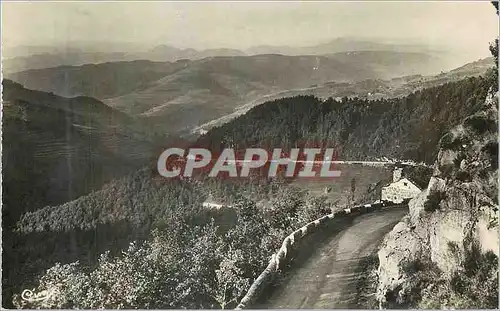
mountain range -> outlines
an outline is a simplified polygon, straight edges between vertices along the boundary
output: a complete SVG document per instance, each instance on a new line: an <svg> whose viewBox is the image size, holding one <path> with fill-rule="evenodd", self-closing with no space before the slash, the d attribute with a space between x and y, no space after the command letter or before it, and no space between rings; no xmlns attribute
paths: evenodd
<svg viewBox="0 0 500 311"><path fill-rule="evenodd" d="M197 60L180 60L173 62L152 62L147 60L124 62L115 62L77 66L63 66L41 69L35 69L14 73L5 73L6 77L20 83L30 89L52 92L61 96L88 96L97 98L106 104L130 115L142 117L157 125L158 131L190 131L192 128L231 113L237 108L253 102L271 94L292 90L308 88L331 82L343 82L348 83L370 79L388 79L407 75L436 73L436 68L442 68L441 59L421 53L376 51L338 53L326 55L292 56L272 54L248 56L227 56L209 57Z"/></svg>
<svg viewBox="0 0 500 311"><path fill-rule="evenodd" d="M154 146L135 130L138 120L99 101L88 97L63 98L53 94L25 89L19 84L5 80L4 85L4 193L4 226L13 230L6 240L7 259L4 294L10 297L28 286L34 286L39 274L49 268L78 260L90 267L106 259L97 255L107 251L122 252L132 240L145 240L153 229L166 230L168 236L178 238L185 228L196 228L207 221L221 221L221 215L201 207L208 193L218 193L241 200L241 193L269 193L270 189L247 185L240 188L213 181L165 180L159 178L148 156L155 153ZM256 146L289 148L301 143L324 141L335 147L343 158L365 159L384 155L397 158L407 158L429 162L436 154L441 135L472 113L478 111L495 77L490 70L485 77L473 77L420 90L401 98L370 100L355 97L321 100L312 96L298 96L273 100L254 107L245 114L202 135L195 145L212 148L213 152L230 144L237 148ZM286 211L294 204L287 189L275 199ZM189 231L185 241L191 241L196 236L205 237L203 232ZM278 214L277 223L289 219ZM251 240L260 242L251 231ZM184 257L191 263L193 257L189 254ZM134 172L139 166L151 166ZM242 217L252 217L246 210ZM182 240L180 249L184 249L186 243ZM239 227L235 232L247 232ZM250 271L262 271L260 266ZM225 220L235 216L225 215ZM483 124L474 120L480 128Z"/></svg>
<svg viewBox="0 0 500 311"><path fill-rule="evenodd" d="M279 120L282 116L270 110L273 105L261 103L299 95L321 95L318 100L304 99L311 107L332 97L341 102L353 97L354 104L332 109L347 114L346 119L328 121L346 129L337 129L330 137L346 132L368 132L379 135L372 140L380 142L394 122L383 123L372 129L345 124L356 112L348 110L374 102L370 109L357 112L365 125L370 127L372 117L380 114L383 119L399 120L403 103L413 103L408 111L410 120L418 120L417 115L431 123L415 123L414 129L406 132L424 133L432 122L437 122L429 111L444 118L440 123L448 122L452 113L446 105L428 103L430 109L415 103L426 103L435 96L453 98L461 117L470 111L461 109L473 109L474 102L451 90L468 89L478 90L477 99L482 100L484 90L480 79L459 82L462 78L484 75L492 60L486 59L434 76L413 75L386 80L377 79L361 80L377 74L365 67L356 72L353 65L335 58L310 56L259 55L250 57L219 57L193 61L162 62L136 61L36 70L21 73L16 77L25 77L24 85L8 80L3 81L4 141L4 183L7 188L25 184L26 192L8 190L3 204L14 219L27 208L32 209L42 205L65 202L98 188L107 181L152 162L169 140L167 133L182 133L182 129L191 131L204 121L203 133L215 126L216 134L221 131L238 133L241 124L255 113ZM421 149L430 157L434 154L425 147L417 147L412 143L420 141L422 136L396 136L393 141L407 141L407 147L385 147L386 155L424 160L416 150ZM355 150L371 150L372 146L357 147L357 140L344 144L345 156L355 158L376 156L378 148L371 154L356 154ZM355 82L328 82L334 76ZM391 101L382 105L386 98L403 98L402 103ZM292 127L292 121L270 122ZM424 136L438 138L443 132L439 131ZM50 92L29 89L34 84ZM298 104L293 106L296 116L302 106ZM419 89L432 87L420 96ZM267 119L258 118L250 123L255 124ZM55 92L74 97L69 98L58 96ZM339 142L351 139L341 136ZM237 117L246 112L244 120ZM259 132L267 127L263 123ZM90 94L103 100L86 96ZM430 145L437 143L431 139ZM315 86L308 83L320 83Z"/></svg>
<svg viewBox="0 0 500 311"><path fill-rule="evenodd" d="M377 51L415 53L423 53L433 56L440 56L445 58L446 51L440 48L417 44L393 44L349 38L338 38L328 42L306 47L278 46L257 46L242 50L231 48L203 49L179 48L164 44L158 45L148 49L128 43L116 44L102 42L93 44L87 43L69 42L64 47L46 46L6 47L4 50L3 71L10 73L32 69L37 69L61 66L82 65L84 64L123 61L142 60L159 61L163 62L167 61L172 62L183 59L196 60L209 57L224 56L248 56L262 54L276 54L293 56L302 55L323 55L346 52L363 51Z"/></svg>
<svg viewBox="0 0 500 311"><path fill-rule="evenodd" d="M240 226L231 231L250 256L241 261L246 264L261 249L262 240L267 245L257 259L266 265L271 250L281 245L282 237L277 233L325 214L325 205L298 215L298 206L310 206L303 201L295 201L293 193L280 186L281 194L277 195L270 191L273 185L251 185L234 186L219 184L215 181L165 180L158 177L153 167L161 150L169 145L169 138L163 134L190 130L218 118L232 116L200 137L195 144L216 150L230 144L238 148L266 146L288 148L304 142L327 142L338 150L342 158L367 159L383 156L431 162L443 141L442 134L471 114L477 112L496 78L490 69L491 59L482 60L445 73L427 76L435 71L440 60L428 54L403 51L354 51L322 55L292 56L273 54L246 56L220 56L171 62L129 61L38 69L6 74L11 80L3 80L3 225L6 230L3 267L3 295L10 299L25 288L36 287L42 273L51 267L51 272L73 275L70 263L77 260L91 267L96 264L111 268L119 278L130 273L117 270L105 256L121 253L133 241L143 241L158 229L165 232L167 242L173 241L158 258L167 258L178 250L180 255L172 259L176 269L160 272L161 277L173 275L171 283L152 283L155 290L162 287L166 295L153 295L170 301L169 293L182 298L171 307L196 307L200 297L211 303L202 289L194 290L194 297L184 297L183 280L191 280L192 284L208 284L203 275L211 275L221 265L212 263L213 254L200 256L201 250L217 252L216 244L197 244L204 239L214 241L203 228L206 224L228 219ZM257 227L264 222L256 216L255 203L239 209L240 215L216 215L221 211L208 211L201 206L203 201L213 192L240 203L243 193L260 193L275 196L271 227ZM77 283L99 291L106 287L102 281L116 283L105 274L97 283L88 283L77 270ZM263 267L257 262L245 266L250 277L258 275ZM477 130L490 130L490 125L478 117L472 120ZM143 257L132 262L145 263L146 270L156 272ZM188 266L186 274L174 275L178 266ZM67 303L88 296L78 294ZM166 307L163 301L149 306ZM145 280L159 279L146 273ZM294 218L301 219L298 223L285 223ZM131 273L131 283L140 278ZM256 238L255 232L270 233ZM227 220L225 228L232 228L232 222ZM246 249L249 240L256 247ZM462 145L458 140L447 143ZM200 266L209 272L200 273ZM245 224L253 218L252 226Z"/></svg>
<svg viewBox="0 0 500 311"><path fill-rule="evenodd" d="M482 74L492 63L491 58L450 72L429 77L439 66L441 59L420 53L376 51L347 52L318 56L289 56L273 54L248 56L209 57L198 60L180 60L173 62L154 62L145 60L102 63L28 70L4 75L28 88L48 92L67 97L86 96L97 98L109 106L132 116L144 119L159 133L190 132L194 129L208 128L234 114L238 115L256 105L275 98L300 94L309 94L321 97L357 96L386 97L406 95L425 83L429 86L463 77Z"/></svg>

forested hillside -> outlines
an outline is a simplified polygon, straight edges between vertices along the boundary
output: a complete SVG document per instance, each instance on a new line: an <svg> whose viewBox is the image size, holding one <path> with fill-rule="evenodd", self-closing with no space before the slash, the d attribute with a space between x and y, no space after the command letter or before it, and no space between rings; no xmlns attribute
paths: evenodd
<svg viewBox="0 0 500 311"><path fill-rule="evenodd" d="M64 98L53 94L30 90L15 82L3 80L3 126L2 216L3 268L4 294L13 290L11 286L14 279L19 279L19 266L35 270L41 259L58 253L49 247L60 247L69 241L51 244L42 237L39 243L37 238L21 240L15 232L15 226L21 215L35 211L48 205L59 205L101 188L105 183L128 174L152 162L160 151L155 147L157 139L163 142L169 139L165 136L153 136L148 131L147 126L125 114L112 108L93 98L86 97ZM49 246L48 255L43 255L32 262L28 260L29 256L24 256L25 247L32 248L38 243L44 249ZM82 215L69 213L74 216L64 215L65 220Z"/></svg>
<svg viewBox="0 0 500 311"><path fill-rule="evenodd" d="M344 98L338 101L330 98L324 101L312 96L299 96L275 100L252 108L249 112L220 127L213 129L199 139L197 144L217 151L226 146L233 146L238 149L249 147L282 147L286 149L318 142L337 149L340 159L374 159L384 157L402 159L410 159L430 163L435 159L439 138L449 129L477 110L485 98L494 73L490 72L484 77L474 77L417 91L403 98L372 100L353 98Z"/></svg>
<svg viewBox="0 0 500 311"><path fill-rule="evenodd" d="M119 177L143 166L155 155L154 139L141 130L141 125L127 115L115 110L92 98L80 97L70 99L43 92L29 90L9 80L3 80L3 161L4 165L3 176L3 220L4 228L12 226L19 216L27 211L32 211L49 204L60 204L100 188L107 181Z"/></svg>
<svg viewBox="0 0 500 311"><path fill-rule="evenodd" d="M19 306L41 307L84 308L94 307L209 308L233 305L266 263L268 257L277 247L289 230L329 212L330 208L323 199L309 196L305 192L274 182L245 181L243 184L213 180L182 181L160 179L154 169L144 169L108 184L101 190L59 206L49 206L34 212L25 214L17 225L15 236L7 242L6 251L15 242L16 252L7 251L10 261L5 278L4 294L10 296L32 286L38 286L38 274L51 267L40 281L39 289L57 289L61 294L42 305L26 305L15 295L14 303ZM221 203L232 205L231 209L213 210L203 208L201 204L208 196L224 199ZM266 199L265 207L256 203Z"/></svg>
<svg viewBox="0 0 500 311"><path fill-rule="evenodd" d="M208 308L233 306L266 263L267 259L290 229L329 212L332 207L324 197L317 197L277 180L250 179L238 182L200 178L193 180L166 180L158 176L154 168L131 171L155 162L158 153L154 141L163 141L162 148L169 145L167 137L156 137L144 123L89 97L63 98L53 94L29 90L7 79L4 83L4 176L3 220L9 230L4 237L3 295L8 298L6 306L41 307L87 308L92 307ZM257 106L227 124L213 129L193 144L216 152L225 147L291 148L319 143L337 150L341 159L371 159L385 157L431 162L434 158L441 135L476 110L483 102L494 75L490 72L483 77L474 77L417 91L402 98L371 100L356 97L321 100L313 96L298 96L274 100ZM143 71L148 82L169 70L184 72L172 80L185 85L209 86L212 91L226 94L228 89L216 79L199 71L193 81L190 70L146 67ZM32 287L41 290L57 290L61 294L41 305L28 305L18 297L21 290ZM142 89L144 85L140 80L129 80L119 88L102 85L93 90L103 94L121 94L129 89ZM210 198L233 208L219 210L203 208L201 203ZM232 65L219 58L217 68L204 68L208 71ZM161 82L156 88L163 91Z"/></svg>
<svg viewBox="0 0 500 311"><path fill-rule="evenodd" d="M145 87L150 83L185 67L185 62L180 61L175 63L163 62L154 62L143 60L132 61L112 62L97 64L87 64L79 66L61 66L49 68L28 70L16 73L7 74L8 78L24 85L26 88L54 93L61 96L78 96L83 95L101 99L123 95Z"/></svg>
<svg viewBox="0 0 500 311"><path fill-rule="evenodd" d="M237 183L211 179L183 180L164 180L150 167L110 183L100 190L58 206L49 206L24 214L17 224L15 234L5 241L7 250L17 244L16 251L6 251L7 261L4 265L4 284L9 284L3 294L13 298L15 306L34 307L108 307L191 308L233 306L266 263L267 259L290 229L328 212L331 208L324 198L318 198L276 181L252 180ZM370 101L355 98L323 101L311 96L300 96L273 101L256 107L233 121L206 134L196 144L216 151L225 146L240 148L256 146L289 148L314 142L323 142L338 149L341 158L362 159L381 157L410 158L415 160L431 161L441 134L476 110L483 100L491 83L491 76L467 79L419 91L401 99ZM63 294L41 305L27 305L18 296L22 289L33 286L40 290L56 290ZM210 197L233 208L216 210L203 208L201 203Z"/></svg>

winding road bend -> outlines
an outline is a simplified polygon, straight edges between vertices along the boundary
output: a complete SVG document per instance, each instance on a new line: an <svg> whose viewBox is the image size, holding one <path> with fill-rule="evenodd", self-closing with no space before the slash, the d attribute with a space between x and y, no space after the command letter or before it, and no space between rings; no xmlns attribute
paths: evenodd
<svg viewBox="0 0 500 311"><path fill-rule="evenodd" d="M407 208L394 208L363 215L357 217L343 230L325 239L317 249L311 251L308 257L293 267L283 281L258 308L316 309L331 308L358 308L357 303L358 299L357 286L358 281L364 272L360 271L362 260L377 252L377 247L383 238L407 212Z"/></svg>

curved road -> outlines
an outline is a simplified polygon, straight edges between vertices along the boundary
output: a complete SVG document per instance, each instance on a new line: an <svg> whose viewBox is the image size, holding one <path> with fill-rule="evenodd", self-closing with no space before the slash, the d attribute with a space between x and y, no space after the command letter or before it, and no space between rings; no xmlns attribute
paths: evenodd
<svg viewBox="0 0 500 311"><path fill-rule="evenodd" d="M310 252L308 257L289 270L291 270L280 285L276 288L259 308L315 309L332 308L359 308L357 304L358 292L356 285L363 272L359 271L362 260L375 253L379 244L383 238L407 212L407 208L395 208L363 215L356 217L346 228L330 237L326 238L316 250Z"/></svg>

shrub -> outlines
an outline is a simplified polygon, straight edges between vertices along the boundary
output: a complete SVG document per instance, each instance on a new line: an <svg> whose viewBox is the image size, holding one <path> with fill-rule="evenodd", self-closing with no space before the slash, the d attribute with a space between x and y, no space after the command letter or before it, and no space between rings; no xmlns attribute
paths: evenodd
<svg viewBox="0 0 500 311"><path fill-rule="evenodd" d="M498 167L498 142L496 141L491 141L482 147L481 151L485 152L488 155L493 169L497 169Z"/></svg>
<svg viewBox="0 0 500 311"><path fill-rule="evenodd" d="M464 171L458 171L456 175L456 179L463 182L468 182L472 181L472 177L471 176L468 172Z"/></svg>
<svg viewBox="0 0 500 311"><path fill-rule="evenodd" d="M449 132L443 136L439 142L439 146L441 149L448 150L455 150L460 149L460 148L463 144L467 142L467 138L461 135L454 135L453 133Z"/></svg>
<svg viewBox="0 0 500 311"><path fill-rule="evenodd" d="M433 173L433 169L428 167L422 166L414 166L410 167L406 167L403 172L405 176L409 179L413 181L419 186L422 188L426 188L428 184Z"/></svg>
<svg viewBox="0 0 500 311"><path fill-rule="evenodd" d="M469 246L465 248L465 258L461 265L449 280L442 279L436 280L435 284L429 286L422 291L422 298L417 307L424 309L439 309L443 308L462 309L498 309L498 257L491 252L482 253L478 241L473 241ZM450 247L456 248L456 245L450 245Z"/></svg>
<svg viewBox="0 0 500 311"><path fill-rule="evenodd" d="M474 115L465 119L464 122L465 125L470 127L471 128L478 134L482 134L486 132L492 132L496 131L497 127L495 121L483 115Z"/></svg>
<svg viewBox="0 0 500 311"><path fill-rule="evenodd" d="M446 198L446 195L444 191L434 191L436 192L431 192L428 196L426 201L424 204L424 210L430 212L437 210L441 207L439 206L441 201Z"/></svg>
<svg viewBox="0 0 500 311"><path fill-rule="evenodd" d="M441 272L435 263L428 258L417 258L416 260L408 262L402 268L404 273L408 275L408 282L399 296L397 300L398 305L394 306L398 308L413 308L417 306L422 299L422 289L437 283L441 278Z"/></svg>
<svg viewBox="0 0 500 311"><path fill-rule="evenodd" d="M451 149L452 143L454 139L453 135L450 131L449 133L447 133L443 136L442 137L439 142L439 147L443 149Z"/></svg>

